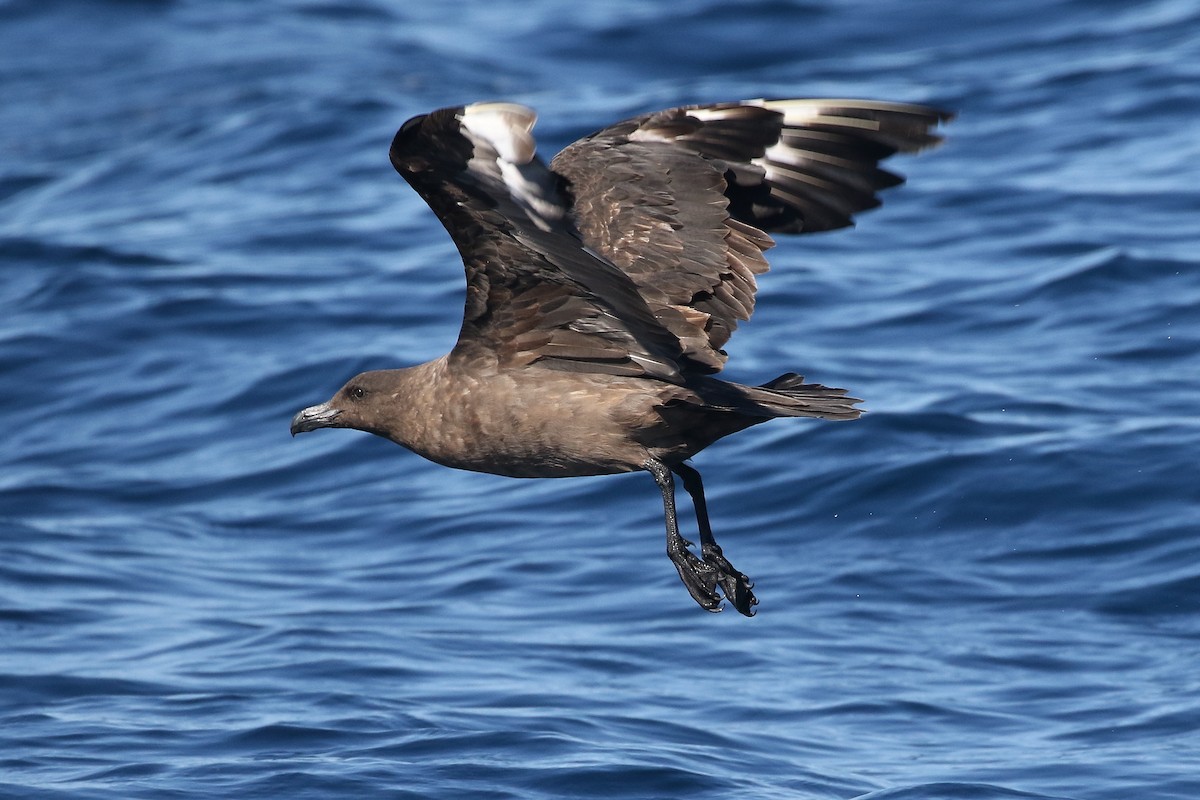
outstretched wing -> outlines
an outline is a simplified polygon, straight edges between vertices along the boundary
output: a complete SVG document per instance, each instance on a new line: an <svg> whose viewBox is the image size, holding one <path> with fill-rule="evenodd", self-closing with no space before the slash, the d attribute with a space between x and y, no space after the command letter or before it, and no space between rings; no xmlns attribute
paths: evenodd
<svg viewBox="0 0 1200 800"><path fill-rule="evenodd" d="M575 232L559 180L535 155L535 144L530 132L536 118L533 110L509 103L485 103L439 110L407 121L396 134L390 150L391 163L438 215L455 242L466 268L467 290L463 326L451 359L496 359L511 366L539 362L549 367L628 375L651 375L674 382L681 381L682 350L677 339L660 324L631 279L602 257L588 250Z"/></svg>
<svg viewBox="0 0 1200 800"><path fill-rule="evenodd" d="M774 244L769 232L797 233L829 230L850 225L855 213L880 205L876 192L901 183L902 178L878 167L880 161L897 152L913 152L941 141L930 129L952 115L924 106L856 100L753 100L735 103L674 108L621 122L568 146L551 161L551 168L569 181L572 218L586 244L626 272L656 314L683 344L688 358L720 369L726 356L721 350L739 321L748 319L755 308L756 276L769 268L763 252Z"/></svg>

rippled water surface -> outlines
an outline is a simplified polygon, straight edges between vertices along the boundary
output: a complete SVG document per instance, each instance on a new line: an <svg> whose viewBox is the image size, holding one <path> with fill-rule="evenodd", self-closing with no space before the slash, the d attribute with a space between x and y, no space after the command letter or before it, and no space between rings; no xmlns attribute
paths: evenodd
<svg viewBox="0 0 1200 800"><path fill-rule="evenodd" d="M871 798L875 800L1200 798L1200 392L1200 13L1193 2L714 2L533 2L0 0L0 796L16 798ZM368 435L332 430L290 440L288 419L362 369L411 363L444 353L458 332L463 275L450 239L386 161L391 134L410 115L451 103L502 97L538 106L543 154L620 117L678 103L762 96L851 95L936 103L959 111L944 149L894 163L911 180L852 230L780 242L755 315L731 346L733 378L762 381L790 368L864 398L870 413L858 422L777 421L717 444L697 458L725 552L758 583L759 616L706 615L690 601L663 553L660 498L648 475L525 482L444 470Z"/></svg>

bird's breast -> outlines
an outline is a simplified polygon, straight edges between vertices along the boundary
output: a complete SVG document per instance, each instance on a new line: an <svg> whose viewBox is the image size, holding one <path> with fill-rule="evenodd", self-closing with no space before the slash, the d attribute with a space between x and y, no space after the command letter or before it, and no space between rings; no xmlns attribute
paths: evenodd
<svg viewBox="0 0 1200 800"><path fill-rule="evenodd" d="M628 421L642 410L651 417L656 400L652 391L654 382L638 379L612 380L612 376L599 376L525 367L521 371L460 375L449 369L425 385L415 403L424 411L406 417L412 424L398 436L389 437L427 459L454 468L517 477L566 477L618 473L639 470L650 454L638 440Z"/></svg>

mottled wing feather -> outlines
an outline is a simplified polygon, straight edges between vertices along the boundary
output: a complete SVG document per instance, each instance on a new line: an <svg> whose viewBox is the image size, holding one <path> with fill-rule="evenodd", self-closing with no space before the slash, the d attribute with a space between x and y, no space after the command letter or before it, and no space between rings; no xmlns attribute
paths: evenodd
<svg viewBox="0 0 1200 800"><path fill-rule="evenodd" d="M467 289L462 330L451 359L493 358L510 365L541 364L548 367L628 375L648 375L680 382L681 348L676 338L660 324L630 278L603 258L586 249L574 230L558 180L535 155L531 130L536 115L529 109L504 102L443 109L408 121L397 133L390 150L391 163L433 209L453 238L466 268Z"/></svg>
<svg viewBox="0 0 1200 800"><path fill-rule="evenodd" d="M689 359L719 370L726 357L721 349L739 321L749 319L754 307L757 275L769 269L763 252L773 245L769 232L795 233L828 230L852 224L853 214L879 205L876 193L903 180L878 166L879 161L897 152L912 152L940 141L930 129L950 115L923 106L850 100L759 100L737 103L675 108L620 122L571 145L554 158L550 167L569 181L572 218L586 244L626 271L661 321L681 342Z"/></svg>

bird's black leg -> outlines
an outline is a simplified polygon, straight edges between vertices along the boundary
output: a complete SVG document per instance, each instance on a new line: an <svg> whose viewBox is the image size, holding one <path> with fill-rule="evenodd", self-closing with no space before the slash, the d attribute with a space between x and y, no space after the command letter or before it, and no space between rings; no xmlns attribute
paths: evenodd
<svg viewBox="0 0 1200 800"><path fill-rule="evenodd" d="M707 610L715 612L720 610L721 597L716 590L720 575L715 567L701 560L687 548L691 545L679 534L674 497L674 481L670 470L664 463L650 458L642 467L652 474L662 493L666 526L667 554L675 566L685 586L697 603Z"/></svg>
<svg viewBox="0 0 1200 800"><path fill-rule="evenodd" d="M748 616L754 615L753 608L758 602L752 591L753 583L742 573L732 566L724 556L712 533L700 473L691 466L681 463L672 466L671 470L680 476L686 489L693 501L698 523L703 561L717 571L717 579L726 597L741 614Z"/></svg>

